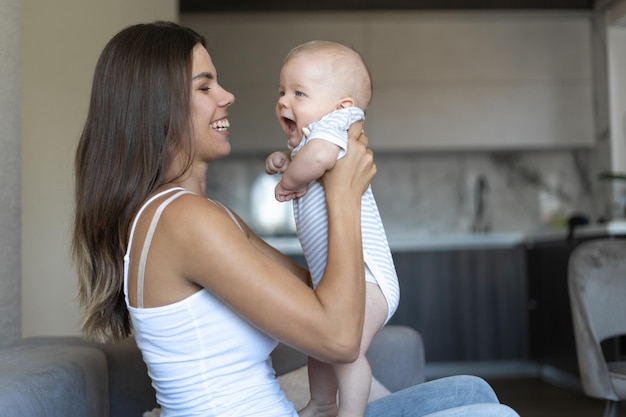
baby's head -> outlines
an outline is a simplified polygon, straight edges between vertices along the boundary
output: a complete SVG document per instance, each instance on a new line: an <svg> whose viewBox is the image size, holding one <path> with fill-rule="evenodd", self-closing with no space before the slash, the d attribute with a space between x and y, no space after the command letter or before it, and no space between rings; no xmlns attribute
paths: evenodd
<svg viewBox="0 0 626 417"><path fill-rule="evenodd" d="M297 146L301 138L302 128L319 119L326 114L343 107L357 106L365 111L372 97L372 86L370 74L361 56L354 50L339 43L327 41L312 41L300 45L291 50L285 60L280 75L279 98L276 109L277 116L292 146Z"/></svg>
<svg viewBox="0 0 626 417"><path fill-rule="evenodd" d="M333 86L334 96L338 99L348 97L354 100L353 105L365 110L369 104L372 94L372 87L370 74L361 56L353 49L338 42L314 40L300 45L292 49L285 59L283 69L290 61L300 58L304 59L308 64L318 67L325 79L320 80L329 86Z"/></svg>

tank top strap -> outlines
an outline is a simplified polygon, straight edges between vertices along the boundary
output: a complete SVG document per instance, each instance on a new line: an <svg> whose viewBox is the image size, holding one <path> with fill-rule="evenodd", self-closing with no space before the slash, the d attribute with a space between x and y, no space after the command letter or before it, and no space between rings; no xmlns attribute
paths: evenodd
<svg viewBox="0 0 626 417"><path fill-rule="evenodd" d="M213 200L210 199L208 200L222 208L229 216L241 231L245 234L245 232L243 228L238 220L231 210L226 206L220 202Z"/></svg>
<svg viewBox="0 0 626 417"><path fill-rule="evenodd" d="M126 252L124 258L124 292L127 305L129 305L128 292L128 276L130 260L130 254L136 226L139 218L147 206L156 199L171 192L178 191L178 192L163 202L158 208L152 220L147 234L144 243L140 259L139 269L137 279L137 303L139 308L143 308L143 286L145 266L149 247L160 216L169 203L181 195L186 194L193 194L192 192L180 187L174 187L158 193L146 201L141 207L134 218L131 228Z"/></svg>

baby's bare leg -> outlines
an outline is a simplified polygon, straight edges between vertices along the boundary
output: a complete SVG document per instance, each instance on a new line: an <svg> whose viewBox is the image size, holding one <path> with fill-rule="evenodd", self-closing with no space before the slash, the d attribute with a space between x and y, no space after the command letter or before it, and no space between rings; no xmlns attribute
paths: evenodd
<svg viewBox="0 0 626 417"><path fill-rule="evenodd" d="M365 355L374 336L385 322L388 312L388 305L378 285L366 282L366 307L363 331L359 357L355 362L348 364L340 364L334 365L337 380L339 395L339 417L363 417L371 389L371 369Z"/></svg>
<svg viewBox="0 0 626 417"><path fill-rule="evenodd" d="M309 357L308 362L308 373L311 398L309 402L299 413L299 417L332 417L337 416L337 383L334 366Z"/></svg>

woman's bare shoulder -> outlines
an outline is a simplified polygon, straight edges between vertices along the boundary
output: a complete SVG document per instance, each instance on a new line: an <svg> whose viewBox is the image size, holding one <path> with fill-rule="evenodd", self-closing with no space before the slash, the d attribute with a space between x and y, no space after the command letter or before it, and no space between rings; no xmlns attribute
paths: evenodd
<svg viewBox="0 0 626 417"><path fill-rule="evenodd" d="M179 231L185 233L181 235L182 239L186 240L198 234L207 234L214 235L221 232L230 233L237 231L241 234L241 229L229 213L225 206L204 196L189 193L182 195L173 201L163 213L161 220L163 227L173 232ZM210 236L203 236L207 238Z"/></svg>

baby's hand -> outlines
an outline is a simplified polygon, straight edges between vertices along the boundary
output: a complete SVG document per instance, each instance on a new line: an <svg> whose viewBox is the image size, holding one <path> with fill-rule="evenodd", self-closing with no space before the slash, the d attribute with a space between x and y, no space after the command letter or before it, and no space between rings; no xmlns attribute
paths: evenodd
<svg viewBox="0 0 626 417"><path fill-rule="evenodd" d="M282 187L282 180L275 186L275 196L276 200L280 202L284 202L289 201L302 196L306 194L308 188L306 185L303 190L288 190Z"/></svg>
<svg viewBox="0 0 626 417"><path fill-rule="evenodd" d="M277 151L272 153L266 158L265 167L265 172L268 174L272 174L283 173L286 169L290 161L288 155L284 152Z"/></svg>

